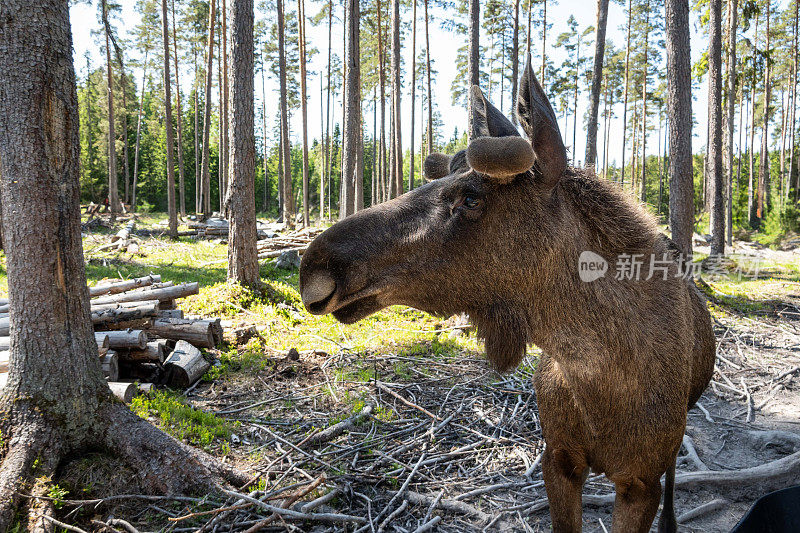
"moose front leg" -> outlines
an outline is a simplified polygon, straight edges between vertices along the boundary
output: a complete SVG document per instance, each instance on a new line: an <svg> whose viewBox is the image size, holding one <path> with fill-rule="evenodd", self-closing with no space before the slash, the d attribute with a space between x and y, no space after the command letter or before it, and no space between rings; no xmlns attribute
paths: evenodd
<svg viewBox="0 0 800 533"><path fill-rule="evenodd" d="M647 533L657 512L661 496L661 486L659 476L645 481L638 477L624 476L610 476L616 487L616 498L612 517L614 533Z"/></svg>
<svg viewBox="0 0 800 533"><path fill-rule="evenodd" d="M543 452L542 467L545 486L550 506L550 510L553 533L567 533L580 532L582 527L581 491L589 470L588 466L583 456L562 448L551 449L548 445Z"/></svg>

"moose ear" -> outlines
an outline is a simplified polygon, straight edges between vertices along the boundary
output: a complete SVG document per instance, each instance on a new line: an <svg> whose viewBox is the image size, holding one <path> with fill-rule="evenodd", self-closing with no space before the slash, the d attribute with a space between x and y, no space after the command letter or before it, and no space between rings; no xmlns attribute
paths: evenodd
<svg viewBox="0 0 800 533"><path fill-rule="evenodd" d="M530 55L521 79L517 100L517 115L520 123L530 139L536 158L536 167L543 177L545 185L554 186L563 175L567 167L567 155L558 126L555 114L540 84L533 73Z"/></svg>
<svg viewBox="0 0 800 533"><path fill-rule="evenodd" d="M450 172L450 165L451 157L440 153L432 153L426 157L423 166L423 173L426 180L431 181L447 176Z"/></svg>
<svg viewBox="0 0 800 533"><path fill-rule="evenodd" d="M519 134L511 122L494 106L484 97L481 90L477 85L473 85L470 92L470 139L474 139L480 137L494 137L519 136Z"/></svg>

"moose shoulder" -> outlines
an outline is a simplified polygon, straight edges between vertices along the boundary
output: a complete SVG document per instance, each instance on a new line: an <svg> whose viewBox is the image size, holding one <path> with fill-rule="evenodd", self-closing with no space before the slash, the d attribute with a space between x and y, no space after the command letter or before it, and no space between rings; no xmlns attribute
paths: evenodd
<svg viewBox="0 0 800 533"><path fill-rule="evenodd" d="M590 468L614 481L617 493L614 512L614 531L649 531L661 498L660 477L666 472L666 488L659 530L676 531L673 501L674 466L686 424L686 414L705 388L713 372L714 340L708 309L693 284L680 276L680 261L673 243L659 233L652 217L611 184L567 167L566 151L551 107L528 63L520 83L517 114L529 141L474 87L470 104L471 141L467 149L451 157L434 153L425 163L427 184L389 202L358 212L328 229L312 242L302 261L300 275L301 294L308 311L317 314L329 313L349 324L392 304L406 304L440 316L467 312L484 341L488 359L498 371L511 370L520 362L529 343L543 349L534 382L546 446L542 466L554 531L581 531L581 488Z"/></svg>

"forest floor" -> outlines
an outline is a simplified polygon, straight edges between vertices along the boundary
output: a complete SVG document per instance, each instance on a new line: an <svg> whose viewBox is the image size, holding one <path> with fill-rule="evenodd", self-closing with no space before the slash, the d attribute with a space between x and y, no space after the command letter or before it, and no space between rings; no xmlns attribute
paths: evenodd
<svg viewBox="0 0 800 533"><path fill-rule="evenodd" d="M238 493L281 508L298 501L291 508L311 519L273 517L266 529L302 531L353 531L362 526L341 522L371 520L361 531L414 531L424 525L438 531L550 531L550 523L539 461L543 446L532 379L539 352L533 348L515 373L501 376L489 368L467 318L440 319L406 307L392 307L348 327L329 316L317 317L305 312L298 294L298 271L277 269L271 260L260 267L266 290L258 294L226 283L226 245L218 240L168 239L157 234L142 237L138 252L95 252L114 232L100 229L83 237L89 282L157 273L174 282L199 281L200 294L178 302L186 312L222 317L227 328L255 324L260 335L239 346L232 342L207 352L218 361L198 386L186 393L162 391L135 399L131 408L171 434L255 475L251 486L236 489ZM758 273L747 263L748 275L726 274L709 280L706 289L720 347L714 381L689 415L687 432L696 454L682 448L677 472L739 469L770 462L800 449L800 249L774 250L741 241L736 251L760 258ZM108 498L113 495L136 494L136 474L101 453L74 460L59 472L50 492L61 510L61 520L91 531L103 530L91 521L122 517L140 531L243 531L271 516L269 508L240 496L197 495L193 498ZM681 531L728 531L763 491L758 486L724 490L702 485L676 489L678 516L716 499L718 507L682 522ZM611 528L611 486L602 476L590 476L584 488L584 531L603 531ZM163 216L141 216L136 228L158 229ZM6 284L4 267L0 272L0 293Z"/></svg>

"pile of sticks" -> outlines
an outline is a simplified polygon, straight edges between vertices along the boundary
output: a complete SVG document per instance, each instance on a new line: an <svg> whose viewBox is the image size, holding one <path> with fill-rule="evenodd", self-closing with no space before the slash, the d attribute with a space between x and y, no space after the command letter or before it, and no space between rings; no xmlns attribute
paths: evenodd
<svg viewBox="0 0 800 533"><path fill-rule="evenodd" d="M314 237L315 237L324 230L321 228L314 227L301 229L284 235L277 235L271 238L259 240L258 245L258 255L260 260L266 259L275 258L286 252L296 251L301 256L307 249Z"/></svg>
<svg viewBox="0 0 800 533"><path fill-rule="evenodd" d="M181 310L175 308L175 300L198 293L199 283L184 283L162 282L161 275L150 275L141 278L108 281L89 288L92 320L95 330L95 338L103 371L112 391L124 401L130 401L138 389L148 391L155 385L165 385L175 388L187 388L196 382L211 366L201 353L200 348L212 348L221 343L223 332L220 319L187 319ZM0 385L4 384L8 368L11 324L6 300L0 300Z"/></svg>
<svg viewBox="0 0 800 533"><path fill-rule="evenodd" d="M216 238L223 239L227 239L229 232L229 224L227 220L221 217L214 216L201 221L192 222L188 223L189 231L178 232L180 236L194 236L198 238L207 238L212 239ZM257 231L258 239L265 239L273 237L277 235L272 226L261 222L257 222Z"/></svg>

